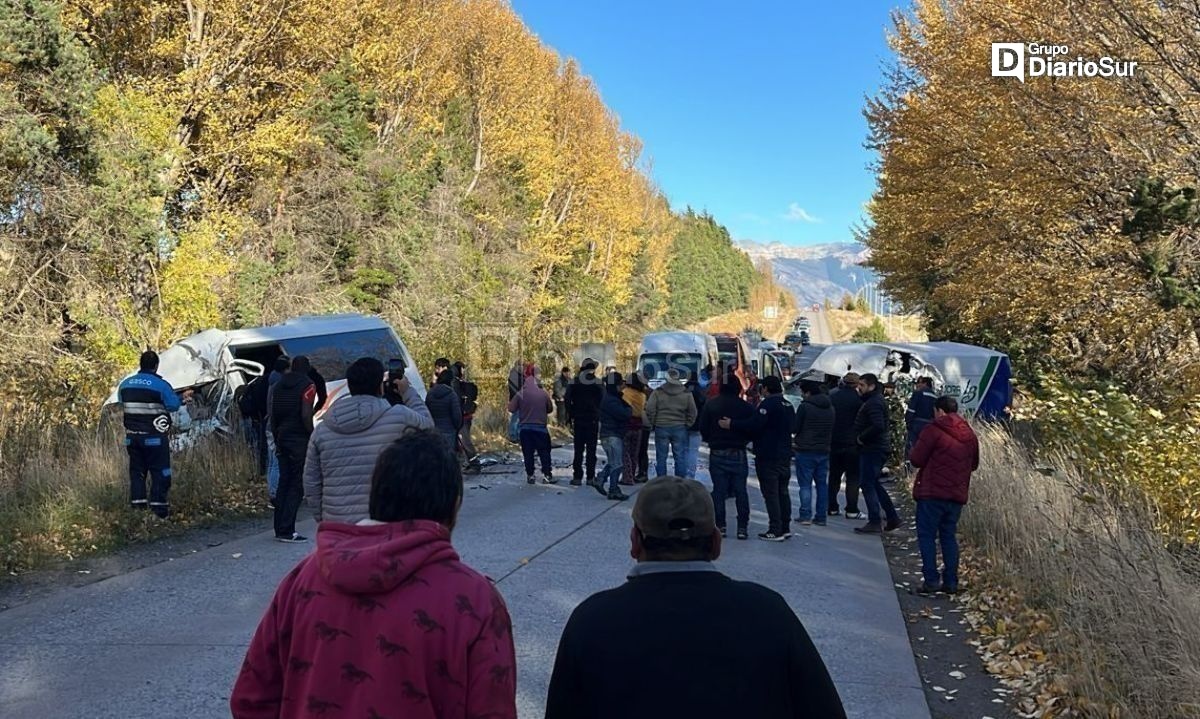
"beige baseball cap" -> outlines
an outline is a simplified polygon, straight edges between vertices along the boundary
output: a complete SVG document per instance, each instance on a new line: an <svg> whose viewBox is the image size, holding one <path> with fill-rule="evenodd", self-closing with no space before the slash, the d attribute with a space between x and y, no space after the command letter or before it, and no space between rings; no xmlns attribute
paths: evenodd
<svg viewBox="0 0 1200 719"><path fill-rule="evenodd" d="M689 539L695 537L711 535L716 530L714 505L707 489L698 481L675 476L664 476L651 480L638 492L632 514L635 525L644 536L662 539Z"/></svg>

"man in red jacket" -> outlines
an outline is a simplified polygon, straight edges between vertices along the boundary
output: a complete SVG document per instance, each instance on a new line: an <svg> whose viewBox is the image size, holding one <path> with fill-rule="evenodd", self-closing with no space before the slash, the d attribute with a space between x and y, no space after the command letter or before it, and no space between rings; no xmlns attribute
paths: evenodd
<svg viewBox="0 0 1200 719"><path fill-rule="evenodd" d="M917 505L917 532L923 567L923 583L918 593L927 594L943 591L953 594L958 591L958 547L956 535L957 524L963 507L967 502L971 473L979 467L979 447L977 438L971 427L958 413L957 400L943 395L935 401L935 420L922 430L910 454L911 463L919 469L913 488L913 495ZM937 568L937 541L940 541L944 567L940 577Z"/></svg>
<svg viewBox="0 0 1200 719"><path fill-rule="evenodd" d="M463 564L449 541L464 491L458 461L435 431L423 430L406 435L381 452L372 480L368 519L356 524L323 523L318 529L316 552L303 560L282 582L249 647L230 700L233 719L336 717L404 717L408 719L441 719L445 717L481 717L515 719L515 656L510 619L503 600L487 578Z"/></svg>

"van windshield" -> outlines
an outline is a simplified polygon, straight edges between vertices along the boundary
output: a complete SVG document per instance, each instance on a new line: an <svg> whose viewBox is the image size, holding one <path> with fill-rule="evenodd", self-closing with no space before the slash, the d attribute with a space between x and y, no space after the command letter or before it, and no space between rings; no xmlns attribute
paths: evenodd
<svg viewBox="0 0 1200 719"><path fill-rule="evenodd" d="M304 355L308 357L313 367L328 381L343 380L349 365L361 357L374 357L386 365L389 359L402 357L402 350L394 335L386 328L352 332L302 337L280 341L280 345L289 357Z"/></svg>
<svg viewBox="0 0 1200 719"><path fill-rule="evenodd" d="M655 379L666 379L668 369L675 368L686 374L680 378L685 381L690 376L698 375L701 366L702 358L700 354L679 352L671 353L646 353L641 356L640 365L641 372L648 380Z"/></svg>

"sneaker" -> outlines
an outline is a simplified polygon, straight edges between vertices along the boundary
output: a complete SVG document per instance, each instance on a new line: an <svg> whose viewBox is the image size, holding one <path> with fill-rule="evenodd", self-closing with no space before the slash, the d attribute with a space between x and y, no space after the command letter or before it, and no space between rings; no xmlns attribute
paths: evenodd
<svg viewBox="0 0 1200 719"><path fill-rule="evenodd" d="M624 501L630 498L619 490L615 490L617 491L607 493L607 499L615 501Z"/></svg>
<svg viewBox="0 0 1200 719"><path fill-rule="evenodd" d="M547 474L543 476L542 482L545 484L555 484L559 481L551 475Z"/></svg>
<svg viewBox="0 0 1200 719"><path fill-rule="evenodd" d="M921 586L916 591L917 594L924 595L929 595L937 593L941 591L942 587L940 583L936 584L931 584L927 582L923 582Z"/></svg>
<svg viewBox="0 0 1200 719"><path fill-rule="evenodd" d="M594 483L590 485L602 496L607 496L611 493L603 486L605 485L598 483Z"/></svg>
<svg viewBox="0 0 1200 719"><path fill-rule="evenodd" d="M805 526L811 526L813 523L811 519L801 519L799 520L798 520L800 525Z"/></svg>
<svg viewBox="0 0 1200 719"><path fill-rule="evenodd" d="M861 534L881 534L883 530L881 525L877 522L869 522L862 526L854 528L854 532Z"/></svg>
<svg viewBox="0 0 1200 719"><path fill-rule="evenodd" d="M813 524L817 526L823 526L821 527L827 526L827 521L824 519L814 519Z"/></svg>
<svg viewBox="0 0 1200 719"><path fill-rule="evenodd" d="M527 483L530 484L534 484L535 482L535 475L531 474L527 476Z"/></svg>
<svg viewBox="0 0 1200 719"><path fill-rule="evenodd" d="M641 474L634 478L635 483L646 483L649 481L647 474Z"/></svg>
<svg viewBox="0 0 1200 719"><path fill-rule="evenodd" d="M725 538L727 537L727 531L726 527L722 526L721 527L717 527L722 537Z"/></svg>
<svg viewBox="0 0 1200 719"><path fill-rule="evenodd" d="M777 542L786 540L789 535L785 533L783 534L779 534L769 531L758 534L759 539L766 541Z"/></svg>
<svg viewBox="0 0 1200 719"><path fill-rule="evenodd" d="M943 585L941 590L945 593L949 595L955 595L961 592L957 584L954 585Z"/></svg>
<svg viewBox="0 0 1200 719"><path fill-rule="evenodd" d="M844 515L846 519L850 520L854 520L861 519L863 515L858 511L847 511Z"/></svg>
<svg viewBox="0 0 1200 719"><path fill-rule="evenodd" d="M901 527L901 523L899 519L893 520L888 520L884 526L882 531L889 532L896 530Z"/></svg>
<svg viewBox="0 0 1200 719"><path fill-rule="evenodd" d="M837 508L830 508L827 514L830 516L836 516L840 514L840 510Z"/></svg>
<svg viewBox="0 0 1200 719"><path fill-rule="evenodd" d="M303 543L309 540L305 537L295 532L290 536L275 536L276 541L286 543Z"/></svg>
<svg viewBox="0 0 1200 719"><path fill-rule="evenodd" d="M736 535L738 540L747 540L749 535L748 530L743 528L738 530Z"/></svg>
<svg viewBox="0 0 1200 719"><path fill-rule="evenodd" d="M572 486L582 486L583 482L582 478L575 477L570 480L569 484Z"/></svg>

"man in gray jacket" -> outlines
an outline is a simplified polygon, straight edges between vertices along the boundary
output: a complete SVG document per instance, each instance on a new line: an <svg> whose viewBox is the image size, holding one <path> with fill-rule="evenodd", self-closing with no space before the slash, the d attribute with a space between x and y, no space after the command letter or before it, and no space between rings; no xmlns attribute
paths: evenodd
<svg viewBox="0 0 1200 719"><path fill-rule="evenodd" d="M378 456L383 449L409 431L433 428L433 419L423 400L405 378L394 381L395 392L403 398L403 404L392 406L383 397L385 368L378 359L362 358L349 365L346 377L350 396L341 398L328 409L322 423L315 429L308 446L304 477L305 494L317 520L354 524L367 517L372 473Z"/></svg>
<svg viewBox="0 0 1200 719"><path fill-rule="evenodd" d="M656 473L658 477L667 476L667 466L668 450L674 457L674 475L683 477L688 468L688 431L697 418L697 408L691 392L683 383L679 369L671 368L668 372L667 382L651 394L645 406L646 423L655 438Z"/></svg>

